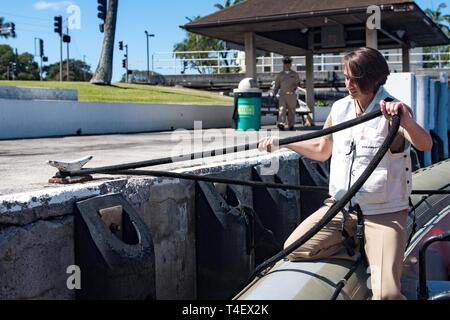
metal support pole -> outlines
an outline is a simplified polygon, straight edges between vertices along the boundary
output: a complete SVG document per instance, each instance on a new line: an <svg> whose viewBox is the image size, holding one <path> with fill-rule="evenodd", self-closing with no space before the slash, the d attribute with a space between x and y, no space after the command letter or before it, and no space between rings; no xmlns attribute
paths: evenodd
<svg viewBox="0 0 450 320"><path fill-rule="evenodd" d="M36 40L39 39L35 37L34 40L34 55L36 58L37 55Z"/></svg>
<svg viewBox="0 0 450 320"><path fill-rule="evenodd" d="M69 53L69 42L67 42L67 80L69 83L70 79L70 73L69 60L70 62ZM68 36L69 34L69 29L67 25L67 29L66 30Z"/></svg>
<svg viewBox="0 0 450 320"><path fill-rule="evenodd" d="M42 75L43 71L42 73L43 68L42 63L43 65L43 58L41 55L40 60L40 81L44 80L43 79Z"/></svg>
<svg viewBox="0 0 450 320"><path fill-rule="evenodd" d="M126 51L126 83L128 83L128 72L129 68L128 63L129 59L128 52L128 45L125 45Z"/></svg>
<svg viewBox="0 0 450 320"><path fill-rule="evenodd" d="M39 52L40 62L39 69L39 73L40 81L42 81L43 80L42 75L42 62L43 58ZM37 51L36 41L38 40L42 40L40 38L36 38L35 36L34 41L34 55L35 57L38 56ZM39 47L40 52L42 51L41 47L40 49Z"/></svg>
<svg viewBox="0 0 450 320"><path fill-rule="evenodd" d="M63 80L62 73L63 67L62 63L63 65L63 39L61 34L60 36L60 82L64 81Z"/></svg>
<svg viewBox="0 0 450 320"><path fill-rule="evenodd" d="M147 83L149 82L150 78L150 73L149 68L150 70L149 63L149 35L147 31L145 31L147 44Z"/></svg>
<svg viewBox="0 0 450 320"><path fill-rule="evenodd" d="M83 55L84 69L86 65L86 55ZM83 75L83 80L86 81L86 70L84 70Z"/></svg>

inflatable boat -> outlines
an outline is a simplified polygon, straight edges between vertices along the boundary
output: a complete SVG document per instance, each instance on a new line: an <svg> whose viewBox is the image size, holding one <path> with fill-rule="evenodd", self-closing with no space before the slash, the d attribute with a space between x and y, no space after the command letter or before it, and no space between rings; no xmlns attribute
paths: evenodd
<svg viewBox="0 0 450 320"><path fill-rule="evenodd" d="M234 297L235 300L327 300L331 299L348 300L363 300L371 298L370 281L370 272L363 258L359 264L356 260L343 259L343 255L337 255L327 259L304 262L293 262L286 259L280 260L271 268L263 272ZM450 194L436 194L427 196L412 196L412 206L410 213L408 229L410 233L414 231L410 243L405 252L403 277L402 278L402 291L407 299L435 300L450 299ZM416 171L413 176L414 189L427 190L448 190L450 173L450 159L427 168Z"/></svg>

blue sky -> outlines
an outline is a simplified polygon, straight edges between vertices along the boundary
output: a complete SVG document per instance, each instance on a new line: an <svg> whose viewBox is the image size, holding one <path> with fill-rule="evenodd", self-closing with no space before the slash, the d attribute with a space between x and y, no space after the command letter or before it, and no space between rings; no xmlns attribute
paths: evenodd
<svg viewBox="0 0 450 320"><path fill-rule="evenodd" d="M35 0L17 0L11 1L1 0L0 15L4 17L6 21L12 21L16 23L16 31L18 35L17 39L0 40L0 43L6 43L17 49L19 53L26 51L34 53L34 37L45 39L45 53L49 58L50 64L59 61L59 38L53 31L53 17L60 14L64 17L71 15L65 12L70 4L78 6L81 11L81 28L71 30L72 41L70 49L71 57L82 60L84 55L88 64L95 70L100 53L103 36L98 30L97 5L97 0L51 0L47 1ZM192 17L198 15L206 15L215 11L214 3L224 3L224 0L172 0L168 1L160 0L120 0L116 39L116 43L123 39L129 46L130 68L146 70L146 38L144 33L145 29L157 36L150 39L150 53L172 51L174 44L184 39L185 33L179 26L187 22L186 17ZM115 49L114 64L114 74L113 81L118 81L123 73L121 62L123 53ZM422 8L434 8L441 2L447 3L446 13L450 13L450 0L419 0L415 2Z"/></svg>

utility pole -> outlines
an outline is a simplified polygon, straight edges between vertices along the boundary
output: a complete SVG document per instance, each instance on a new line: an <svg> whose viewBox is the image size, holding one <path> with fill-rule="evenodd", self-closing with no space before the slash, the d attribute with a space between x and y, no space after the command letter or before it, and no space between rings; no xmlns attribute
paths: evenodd
<svg viewBox="0 0 450 320"><path fill-rule="evenodd" d="M149 57L149 37L153 37L156 35L152 34L149 34L147 30L145 31L147 43L147 82L148 84L150 80L150 76Z"/></svg>

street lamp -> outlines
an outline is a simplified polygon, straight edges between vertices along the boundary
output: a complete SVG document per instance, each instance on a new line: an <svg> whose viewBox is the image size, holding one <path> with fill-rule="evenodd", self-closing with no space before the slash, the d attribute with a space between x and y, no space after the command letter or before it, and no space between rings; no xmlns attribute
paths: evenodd
<svg viewBox="0 0 450 320"><path fill-rule="evenodd" d="M150 79L150 75L149 58L149 37L153 37L156 35L152 34L149 34L148 31L145 31L146 38L147 42L147 81L148 83Z"/></svg>

